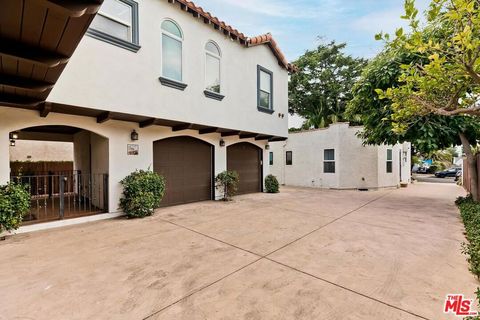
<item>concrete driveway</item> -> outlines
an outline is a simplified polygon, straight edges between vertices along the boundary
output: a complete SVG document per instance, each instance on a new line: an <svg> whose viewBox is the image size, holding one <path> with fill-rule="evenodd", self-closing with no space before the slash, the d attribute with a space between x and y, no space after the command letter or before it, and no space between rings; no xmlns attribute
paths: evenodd
<svg viewBox="0 0 480 320"><path fill-rule="evenodd" d="M478 284L470 273L460 250L463 230L453 200L464 192L456 184L415 184L405 189L363 192L284 188L280 194L256 194L237 197L233 203L206 202L159 209L155 216L140 220L117 219L15 236L0 243L0 319L280 319L449 319L442 313L445 294L462 293L471 298Z"/></svg>

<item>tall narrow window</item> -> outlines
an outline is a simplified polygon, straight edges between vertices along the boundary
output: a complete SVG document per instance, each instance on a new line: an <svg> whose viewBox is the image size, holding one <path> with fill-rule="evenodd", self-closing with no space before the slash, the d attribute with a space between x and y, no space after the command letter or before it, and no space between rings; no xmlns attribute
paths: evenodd
<svg viewBox="0 0 480 320"><path fill-rule="evenodd" d="M387 149L387 155L386 168L386 172L388 173L392 173L393 171L393 154L392 149Z"/></svg>
<svg viewBox="0 0 480 320"><path fill-rule="evenodd" d="M324 152L324 173L335 173L335 150L333 149L325 149Z"/></svg>
<svg viewBox="0 0 480 320"><path fill-rule="evenodd" d="M269 113L273 113L273 73L270 71L260 66L257 66L257 106L260 111L266 111Z"/></svg>
<svg viewBox="0 0 480 320"><path fill-rule="evenodd" d="M135 1L129 0L105 0L103 4L91 24L87 34L98 39L103 40L107 42L136 52L140 48L138 45L138 5Z"/></svg>
<svg viewBox="0 0 480 320"><path fill-rule="evenodd" d="M180 29L173 21L169 20L164 20L161 26L162 30L162 76L169 79L181 82L182 80L182 47L183 37L182 33Z"/></svg>
<svg viewBox="0 0 480 320"><path fill-rule="evenodd" d="M269 165L273 165L273 152L269 152Z"/></svg>
<svg viewBox="0 0 480 320"><path fill-rule="evenodd" d="M292 151L286 151L286 165L292 165L293 160L292 157L293 159L292 155Z"/></svg>
<svg viewBox="0 0 480 320"><path fill-rule="evenodd" d="M217 93L220 93L221 89L220 76L220 64L221 54L219 49L217 45L211 41L206 44L205 48L206 52L206 76L205 74L206 80L206 90Z"/></svg>

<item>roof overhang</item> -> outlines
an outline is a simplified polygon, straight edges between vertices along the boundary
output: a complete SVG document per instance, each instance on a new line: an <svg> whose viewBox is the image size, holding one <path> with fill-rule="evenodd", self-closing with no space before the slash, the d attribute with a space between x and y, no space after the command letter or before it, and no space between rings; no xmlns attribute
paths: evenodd
<svg viewBox="0 0 480 320"><path fill-rule="evenodd" d="M59 0L0 0L1 5L0 16L0 104L10 106L24 106L37 107L43 104L69 60L104 0L63 1Z"/></svg>
<svg viewBox="0 0 480 320"><path fill-rule="evenodd" d="M26 105L12 105L12 107L30 110L38 111L40 117L46 117L51 113L57 113L95 118L98 124L113 120L132 122L137 123L139 128L146 128L152 126L157 126L170 127L173 132L188 130L194 130L201 134L218 133L222 137L237 136L241 139L247 139L251 138L258 141L262 140L267 141L285 141L287 137L278 136L261 133L230 128L218 127L209 125L151 117L134 114L110 111L50 102L44 102L36 106Z"/></svg>

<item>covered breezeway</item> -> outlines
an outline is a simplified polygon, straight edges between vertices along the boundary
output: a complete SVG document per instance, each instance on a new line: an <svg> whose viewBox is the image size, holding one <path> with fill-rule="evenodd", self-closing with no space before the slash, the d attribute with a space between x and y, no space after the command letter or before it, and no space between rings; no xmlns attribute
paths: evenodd
<svg viewBox="0 0 480 320"><path fill-rule="evenodd" d="M24 218L23 225L96 214L108 212L108 190L109 144L108 139L92 132L71 126L59 125L45 125L19 129L10 133L10 145L11 161L13 153L18 158L27 160L10 162L10 180L26 185L31 195L31 206L30 211ZM62 158L73 161L44 161L49 159L48 149L42 150L42 145L56 143L65 147L64 153L71 153L70 157L64 154ZM17 150L23 141L34 141L38 143L28 145L32 150ZM37 154L34 162L28 160L29 154Z"/></svg>

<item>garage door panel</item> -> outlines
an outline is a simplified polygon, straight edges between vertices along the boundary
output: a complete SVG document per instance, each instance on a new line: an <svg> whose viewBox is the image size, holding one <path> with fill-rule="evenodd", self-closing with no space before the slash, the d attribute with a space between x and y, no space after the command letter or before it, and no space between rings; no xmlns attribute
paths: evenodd
<svg viewBox="0 0 480 320"><path fill-rule="evenodd" d="M190 137L182 136L161 140L154 142L154 171L164 176L166 180L166 190L164 198L161 205L164 206L206 200L210 200L212 192L212 146L200 140Z"/></svg>
<svg viewBox="0 0 480 320"><path fill-rule="evenodd" d="M244 194L248 193L261 192L262 188L262 177L261 154L262 150L258 147L250 143L238 143L227 147L227 169L236 171L239 175L239 183L238 194Z"/></svg>

